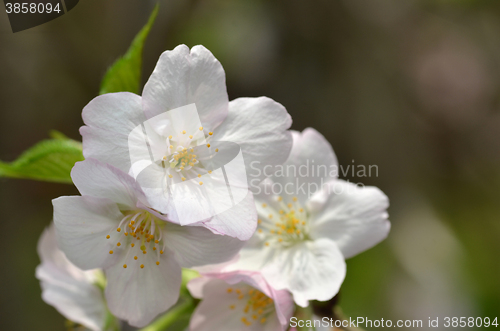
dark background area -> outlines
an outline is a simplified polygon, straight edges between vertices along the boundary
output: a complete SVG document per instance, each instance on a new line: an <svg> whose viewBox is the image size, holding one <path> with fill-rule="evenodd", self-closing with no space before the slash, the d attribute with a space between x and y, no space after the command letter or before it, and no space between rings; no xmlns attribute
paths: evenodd
<svg viewBox="0 0 500 331"><path fill-rule="evenodd" d="M147 80L161 52L182 43L192 46L202 44L212 51L225 67L230 100L241 96L268 96L283 104L294 118L293 129L316 128L331 142L341 165L377 165L379 176L361 177L346 174L343 178L381 188L391 199L390 216L393 226L389 237L384 243L348 261L348 274L340 295L340 305L347 316L377 319L423 319L425 324L429 317L500 316L500 97L500 0L205 0L162 0L158 17L145 47L143 81ZM11 161L54 129L78 140L82 108L98 93L100 81L108 67L125 52L134 36L145 23L154 5L154 0L84 0L66 15L40 26L13 35L6 13L0 13L0 161ZM1 238L0 243L0 330L64 330L63 317L41 300L39 284L33 274L39 259L35 247L42 231L50 222L52 213L51 198L77 193L73 186L14 179L0 179Z"/></svg>

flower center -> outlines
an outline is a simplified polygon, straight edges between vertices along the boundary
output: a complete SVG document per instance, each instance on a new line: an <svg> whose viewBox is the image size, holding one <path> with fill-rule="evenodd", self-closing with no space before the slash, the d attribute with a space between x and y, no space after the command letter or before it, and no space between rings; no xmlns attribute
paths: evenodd
<svg viewBox="0 0 500 331"><path fill-rule="evenodd" d="M307 213L298 201L296 197L292 198L292 203L284 204L282 197L277 197L278 209L268 206L264 202L262 206L265 210L269 209L269 214L262 216L258 221L259 227L257 231L258 235L262 238L266 246L276 245L287 247L301 241L307 240L309 230Z"/></svg>
<svg viewBox="0 0 500 331"><path fill-rule="evenodd" d="M241 319L242 323L247 326L251 326L254 321L263 324L267 321L268 316L274 312L274 307L273 300L257 289L251 288L247 290L246 288L240 289L234 289L230 287L227 290L228 293L233 294L237 297L237 301L229 306L230 310L235 310L237 307L242 309L243 313Z"/></svg>
<svg viewBox="0 0 500 331"><path fill-rule="evenodd" d="M156 265L160 265L160 255L164 253L165 245L163 238L163 229L165 225L165 221L161 220L146 210L138 210L140 211L127 212L116 229L105 237L113 243L115 243L109 253L112 254L116 251L125 250L126 252L124 268L128 267L127 262L132 262L141 268L145 267L144 263L149 260L145 254L156 254Z"/></svg>
<svg viewBox="0 0 500 331"><path fill-rule="evenodd" d="M175 138L171 135L166 138L167 148L166 154L162 159L161 164L166 170L169 178L177 182L202 176L207 173L211 173L211 171L205 169L196 154L195 149L204 146L199 144L200 139L207 142L214 133L209 131L208 137L205 137L203 133L203 127L200 127L198 132L193 133L193 135L187 135L185 130L181 131ZM211 145L206 142L205 146L210 149ZM207 157L210 153L201 152ZM218 152L217 148L214 152ZM199 185L203 185L201 181Z"/></svg>

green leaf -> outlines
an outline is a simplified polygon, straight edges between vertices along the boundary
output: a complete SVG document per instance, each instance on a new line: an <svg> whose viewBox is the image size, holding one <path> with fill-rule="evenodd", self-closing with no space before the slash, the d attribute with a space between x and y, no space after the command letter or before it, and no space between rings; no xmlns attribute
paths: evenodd
<svg viewBox="0 0 500 331"><path fill-rule="evenodd" d="M82 144L76 141L58 136L58 138L41 141L26 151L16 160L10 163L0 162L0 177L6 177L30 179L63 183L72 183L70 172L75 163L84 159L82 152Z"/></svg>
<svg viewBox="0 0 500 331"><path fill-rule="evenodd" d="M147 23L136 36L126 54L117 60L108 70L105 75L101 84L100 93L101 94L117 92L130 92L139 94L140 90L142 59L143 46L157 15L159 6L157 3Z"/></svg>

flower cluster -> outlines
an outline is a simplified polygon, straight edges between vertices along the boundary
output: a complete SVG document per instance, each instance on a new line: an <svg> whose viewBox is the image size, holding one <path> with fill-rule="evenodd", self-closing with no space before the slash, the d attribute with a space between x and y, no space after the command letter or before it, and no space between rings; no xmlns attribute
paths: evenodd
<svg viewBox="0 0 500 331"><path fill-rule="evenodd" d="M140 97L131 93L112 93L98 96L83 109L84 125L81 130L85 160L74 165L71 177L81 195L60 197L53 200L54 224L40 238L39 251L42 262L36 271L43 288L43 299L69 319L91 330L107 330L110 316L142 328L177 303L181 289L183 267L195 269L200 275L186 284L191 296L201 300L191 316L190 330L287 330L296 306L306 307L311 300L330 301L338 292L346 273L345 260L373 246L385 238L390 227L387 217L388 198L375 187L359 187L327 173L307 177L296 175L263 177L263 167L338 166L333 150L324 137L312 128L301 132L290 131L291 117L283 106L266 97L228 100L224 70L215 57L203 46L187 47L182 45L162 54ZM287 195L275 195L265 188L274 185L287 186ZM307 193L296 188L304 184L316 183L317 191Z"/></svg>

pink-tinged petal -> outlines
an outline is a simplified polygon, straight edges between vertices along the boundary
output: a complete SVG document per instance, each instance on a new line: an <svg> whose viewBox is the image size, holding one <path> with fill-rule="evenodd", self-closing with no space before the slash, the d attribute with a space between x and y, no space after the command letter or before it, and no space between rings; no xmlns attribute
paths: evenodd
<svg viewBox="0 0 500 331"><path fill-rule="evenodd" d="M112 165L126 172L130 170L130 157L128 152L129 148L128 136L133 129L144 122L145 118L142 109L142 104L141 97L131 93L125 92L107 94L96 97L83 109L82 115L85 125L80 130L83 142L83 153L86 158L91 157Z"/></svg>
<svg viewBox="0 0 500 331"><path fill-rule="evenodd" d="M354 184L341 180L335 180L324 187L323 191L313 198L311 202L320 201L316 207L317 211L311 215L311 238L328 238L334 241L340 249L345 257L348 258L370 248L386 238L390 229L387 211L389 204L387 196L376 187L360 187Z"/></svg>
<svg viewBox="0 0 500 331"><path fill-rule="evenodd" d="M230 102L228 115L224 122L214 131L213 140L224 141L230 141L239 144L242 150L247 170L248 181L251 185L255 186L265 177L264 170L269 169L286 161L290 153L293 141L291 134L288 130L291 126L292 120L290 116L282 105L266 97L260 97L256 98L239 98Z"/></svg>
<svg viewBox="0 0 500 331"><path fill-rule="evenodd" d="M226 211L216 215L209 221L203 223L203 225L215 233L230 236L245 241L251 238L257 226L257 214L252 193L248 192L247 197L233 207Z"/></svg>
<svg viewBox="0 0 500 331"><path fill-rule="evenodd" d="M126 208L134 209L137 205L137 200L146 201L144 194L134 179L120 170L108 164L105 164L95 159L87 159L84 161L76 163L71 172L71 176L74 183L82 195L86 195L101 198L106 198L110 199Z"/></svg>
<svg viewBox="0 0 500 331"><path fill-rule="evenodd" d="M43 232L38 244L38 251L41 259L41 263L36 270L36 277L41 281L42 293L42 298L45 302L54 307L64 316L69 319L83 325L89 329L97 331L103 329L105 322L107 310L102 293L98 287L92 284L93 276L96 271L84 271L79 269L70 262L58 247L53 226Z"/></svg>
<svg viewBox="0 0 500 331"><path fill-rule="evenodd" d="M222 280L216 279L212 279L202 288L203 295L203 299L197 307L191 317L189 330L194 331L234 330L248 329L253 331L254 329L245 327L241 320L242 314L238 314L242 311L236 312L236 308L231 310L230 306L233 304L234 296L227 292L228 284ZM199 282L199 279L195 279L190 282Z"/></svg>
<svg viewBox="0 0 500 331"><path fill-rule="evenodd" d="M331 180L337 178L338 172L338 164L337 159L329 142L317 131L311 128L307 128L301 133L297 132L293 132L293 145L292 150L288 159L283 166L283 169L278 169L273 178L274 182L281 187L285 195L298 197L299 201L303 204L326 183Z"/></svg>
<svg viewBox="0 0 500 331"><path fill-rule="evenodd" d="M344 258L341 252L334 242L328 239L321 239L314 241L308 241L297 244L287 249L283 249L273 256L273 260L268 262L262 271L264 276L271 286L277 290L285 289L290 291L293 295L295 302L302 307L306 307L309 300L327 301L334 297L338 292L346 274L346 268Z"/></svg>
<svg viewBox="0 0 500 331"><path fill-rule="evenodd" d="M208 274L193 280L188 284L188 288L193 296L203 299L193 314L190 325L190 330L238 330L243 327L246 330L286 330L288 327L288 319L292 316L293 310L293 301L290 294L285 291L276 291L269 287L263 278L259 273L251 272L231 272L233 273L213 274ZM246 315L243 311L247 301L245 300L238 300L236 292L241 293L245 293L253 289L257 289L273 300L273 312L266 316L266 321L261 324L260 317L256 319L248 318L252 325L244 325L241 318ZM230 292L227 288L231 288Z"/></svg>
<svg viewBox="0 0 500 331"><path fill-rule="evenodd" d="M243 283L247 284L256 289L257 289L273 300L277 316L279 321L283 326L287 326L289 319L293 314L295 308L293 299L290 293L285 290L276 290L270 286L260 272L252 271L243 271L239 270L237 271L222 273L219 272L202 274L203 277L193 280L193 284L188 287L191 293L194 293L203 296L203 292L200 288L205 284L205 279L215 278L223 280L228 284L235 285L233 284Z"/></svg>
<svg viewBox="0 0 500 331"><path fill-rule="evenodd" d="M169 251L159 256L153 253L146 254L138 260L130 262L129 260L124 258L121 262L117 263L110 268L105 270L108 281L105 293L109 309L116 316L126 321L133 326L138 327L143 327L148 324L159 314L164 312L176 303L178 299L181 283L182 269ZM122 267L126 263L128 263L126 268ZM158 258L160 263L156 265ZM144 268L139 267L142 264Z"/></svg>
<svg viewBox="0 0 500 331"><path fill-rule="evenodd" d="M161 56L143 91L143 107L147 118L151 118L167 111L195 103L205 132L211 131L221 123L227 115L228 109L228 99L225 82L225 73L219 61L204 46L196 46L191 49L184 45L179 45L174 50L164 52Z"/></svg>
<svg viewBox="0 0 500 331"><path fill-rule="evenodd" d="M116 203L108 199L98 198L87 196L65 196L52 200L54 208L54 220L59 246L70 261L80 268L85 270L97 268L105 268L111 264L116 260L113 254L109 254L109 241L105 238L109 234L116 233L119 222L123 217L122 213L118 209Z"/></svg>
<svg viewBox="0 0 500 331"><path fill-rule="evenodd" d="M176 224L166 223L164 233L164 240L166 245L174 254L176 259L182 267L188 268L225 262L231 260L239 251L244 244L244 242L232 237L215 234L203 227L197 226L181 226Z"/></svg>

